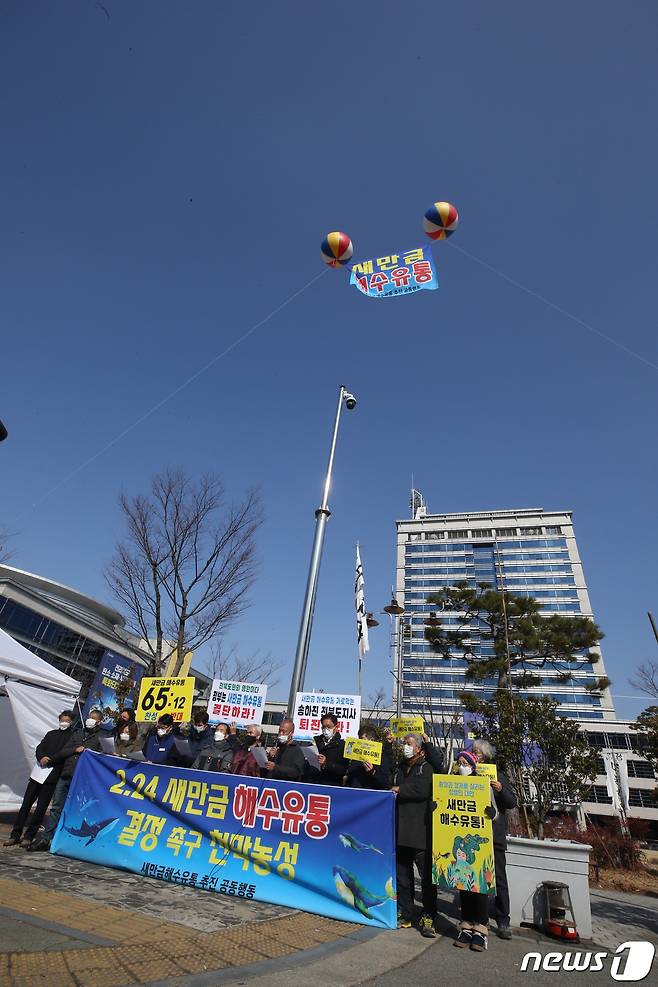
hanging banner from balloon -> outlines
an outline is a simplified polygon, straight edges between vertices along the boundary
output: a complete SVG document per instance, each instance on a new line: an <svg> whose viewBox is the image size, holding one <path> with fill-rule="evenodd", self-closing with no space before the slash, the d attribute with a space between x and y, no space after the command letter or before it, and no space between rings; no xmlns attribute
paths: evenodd
<svg viewBox="0 0 658 987"><path fill-rule="evenodd" d="M430 248L422 247L406 250L354 264L351 270L350 284L354 285L364 294L371 298L383 298L412 293L423 289L436 290L439 285Z"/></svg>

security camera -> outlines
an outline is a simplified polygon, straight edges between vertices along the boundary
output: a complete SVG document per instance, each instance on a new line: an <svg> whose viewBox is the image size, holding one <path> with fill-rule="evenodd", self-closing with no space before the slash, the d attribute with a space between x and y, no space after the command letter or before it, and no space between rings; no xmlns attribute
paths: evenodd
<svg viewBox="0 0 658 987"><path fill-rule="evenodd" d="M356 407L357 401L354 395L348 392L346 392L344 396L345 403L348 410L352 410Z"/></svg>

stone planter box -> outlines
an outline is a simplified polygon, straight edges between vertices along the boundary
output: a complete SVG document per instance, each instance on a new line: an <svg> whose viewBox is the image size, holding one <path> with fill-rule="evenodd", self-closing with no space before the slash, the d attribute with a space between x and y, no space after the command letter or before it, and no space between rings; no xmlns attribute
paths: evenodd
<svg viewBox="0 0 658 987"><path fill-rule="evenodd" d="M589 857L591 846L564 840L543 840L514 837L508 837L507 869L511 906L511 924L518 927L523 923L541 927L543 919L543 898L539 888L544 881L558 881L568 885L574 910L576 923L581 939L591 939L592 930L589 888Z"/></svg>

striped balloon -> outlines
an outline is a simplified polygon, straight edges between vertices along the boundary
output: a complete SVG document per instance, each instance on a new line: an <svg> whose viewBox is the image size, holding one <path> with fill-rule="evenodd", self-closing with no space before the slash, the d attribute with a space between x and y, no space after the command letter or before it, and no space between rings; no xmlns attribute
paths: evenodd
<svg viewBox="0 0 658 987"><path fill-rule="evenodd" d="M335 268L347 264L353 256L353 244L349 237L343 232L335 231L328 234L322 242L321 249L322 258L327 265Z"/></svg>
<svg viewBox="0 0 658 987"><path fill-rule="evenodd" d="M456 208L451 204L447 202L436 202L426 211L423 222L424 230L428 237L434 240L440 240L445 239L452 235L458 224L458 214Z"/></svg>

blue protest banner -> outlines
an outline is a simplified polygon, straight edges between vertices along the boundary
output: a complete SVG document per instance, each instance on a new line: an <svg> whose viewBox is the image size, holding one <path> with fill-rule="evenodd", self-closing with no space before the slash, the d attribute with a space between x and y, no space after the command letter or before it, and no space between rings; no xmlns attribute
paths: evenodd
<svg viewBox="0 0 658 987"><path fill-rule="evenodd" d="M330 917L377 927L396 928L394 795L390 792L300 784L142 763L86 751L81 755L52 844L51 852L229 896L286 905Z"/></svg>
<svg viewBox="0 0 658 987"><path fill-rule="evenodd" d="M436 290L439 286L430 245L416 248L353 264L351 270L350 284L355 285L362 293L372 298L381 298L412 293L422 289Z"/></svg>
<svg viewBox="0 0 658 987"><path fill-rule="evenodd" d="M119 704L116 688L127 682L129 687L123 703L124 707L134 707L144 669L142 665L110 650L106 650L103 655L83 709L83 721L91 709L98 708L103 714L102 728L108 730L115 728Z"/></svg>

